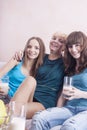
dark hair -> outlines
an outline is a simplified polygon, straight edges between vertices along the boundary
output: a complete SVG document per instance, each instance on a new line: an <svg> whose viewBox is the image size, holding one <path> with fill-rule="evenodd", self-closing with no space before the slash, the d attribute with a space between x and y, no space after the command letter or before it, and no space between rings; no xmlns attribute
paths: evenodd
<svg viewBox="0 0 87 130"><path fill-rule="evenodd" d="M87 38L85 34L83 32L79 31L75 31L71 33L67 38L65 50L64 60L65 66L65 71L67 75L72 75L76 73L77 73L75 69L76 65L76 61L71 55L68 50L68 47L71 45L79 43L81 47L81 54L79 62L78 71L79 74L83 69L87 67Z"/></svg>
<svg viewBox="0 0 87 130"><path fill-rule="evenodd" d="M25 51L27 48L30 42L30 41L35 39L37 42L38 40L38 42L40 46L40 51L39 55L36 59L30 71L30 74L35 77L37 69L38 69L38 67L42 65L45 52L45 48L44 43L42 39L38 37L31 37L27 42L25 47L24 52L23 60L25 60Z"/></svg>

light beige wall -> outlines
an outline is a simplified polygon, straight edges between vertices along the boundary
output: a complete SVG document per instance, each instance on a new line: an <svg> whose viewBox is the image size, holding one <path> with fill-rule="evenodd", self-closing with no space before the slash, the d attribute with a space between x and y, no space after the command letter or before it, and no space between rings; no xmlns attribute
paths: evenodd
<svg viewBox="0 0 87 130"><path fill-rule="evenodd" d="M13 55L16 50L19 50L24 48L25 44L29 37L34 36L38 36L42 37L45 42L46 47L46 51L49 53L48 45L49 43L50 38L53 33L57 31L64 32L68 34L69 33L72 31L76 30L80 30L86 32L87 30L87 19L86 15L87 11L87 0L0 0L0 61L6 61Z"/></svg>

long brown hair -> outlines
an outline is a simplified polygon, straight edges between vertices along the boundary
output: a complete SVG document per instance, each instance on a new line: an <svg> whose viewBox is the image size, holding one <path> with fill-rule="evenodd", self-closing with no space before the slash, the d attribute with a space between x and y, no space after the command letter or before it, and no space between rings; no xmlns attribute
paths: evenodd
<svg viewBox="0 0 87 130"><path fill-rule="evenodd" d="M25 52L31 40L36 39L34 40L38 41L40 48L39 56L37 57L30 71L30 74L35 77L38 67L42 65L45 52L45 46L43 40L39 37L32 37L27 41L24 51L23 60L25 60Z"/></svg>
<svg viewBox="0 0 87 130"><path fill-rule="evenodd" d="M81 54L79 62L78 71L79 74L83 69L87 67L87 38L85 34L83 32L79 31L75 31L71 33L67 38L65 50L64 60L65 66L65 71L67 75L72 75L76 73L77 73L75 69L76 65L76 61L71 55L68 50L68 47L71 45L79 43L81 47Z"/></svg>

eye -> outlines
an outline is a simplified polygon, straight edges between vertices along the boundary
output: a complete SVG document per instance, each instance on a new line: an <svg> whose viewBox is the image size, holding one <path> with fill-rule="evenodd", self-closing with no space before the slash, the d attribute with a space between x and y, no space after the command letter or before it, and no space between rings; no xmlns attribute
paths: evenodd
<svg viewBox="0 0 87 130"><path fill-rule="evenodd" d="M72 48L72 45L68 45L68 48Z"/></svg>
<svg viewBox="0 0 87 130"><path fill-rule="evenodd" d="M36 51L37 50L41 50L40 49L38 46L35 46Z"/></svg>
<svg viewBox="0 0 87 130"><path fill-rule="evenodd" d="M52 37L52 40L56 40L57 38L56 37Z"/></svg>
<svg viewBox="0 0 87 130"><path fill-rule="evenodd" d="M60 44L61 43L64 43L63 39L59 39Z"/></svg>
<svg viewBox="0 0 87 130"><path fill-rule="evenodd" d="M76 47L79 47L81 45L78 43L77 42Z"/></svg>
<svg viewBox="0 0 87 130"><path fill-rule="evenodd" d="M28 45L27 48L32 48L32 46L30 45Z"/></svg>

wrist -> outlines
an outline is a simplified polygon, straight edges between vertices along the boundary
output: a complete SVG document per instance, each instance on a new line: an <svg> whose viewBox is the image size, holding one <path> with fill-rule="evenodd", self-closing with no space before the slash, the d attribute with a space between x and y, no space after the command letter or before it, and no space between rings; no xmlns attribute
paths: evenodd
<svg viewBox="0 0 87 130"><path fill-rule="evenodd" d="M81 98L87 99L87 92L83 91L81 93Z"/></svg>

